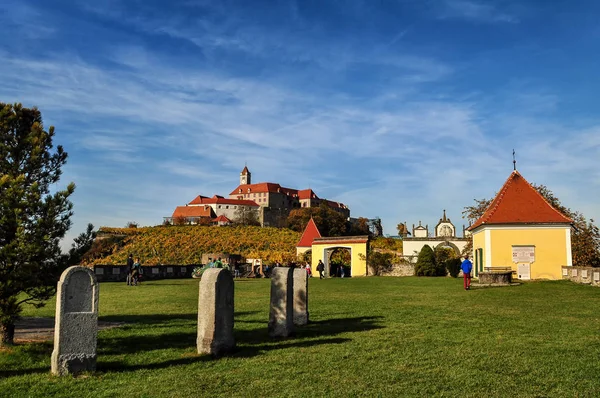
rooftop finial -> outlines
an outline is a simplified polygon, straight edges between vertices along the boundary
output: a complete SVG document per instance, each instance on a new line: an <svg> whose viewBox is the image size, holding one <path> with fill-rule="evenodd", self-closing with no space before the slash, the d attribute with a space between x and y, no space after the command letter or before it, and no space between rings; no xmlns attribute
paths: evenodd
<svg viewBox="0 0 600 398"><path fill-rule="evenodd" d="M513 166L515 172L516 170L516 164L515 151L513 148Z"/></svg>

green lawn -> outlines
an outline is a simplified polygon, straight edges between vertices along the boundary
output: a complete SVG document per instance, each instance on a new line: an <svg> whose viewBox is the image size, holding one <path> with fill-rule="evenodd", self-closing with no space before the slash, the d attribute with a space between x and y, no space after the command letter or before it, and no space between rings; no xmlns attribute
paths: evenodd
<svg viewBox="0 0 600 398"><path fill-rule="evenodd" d="M169 280L145 283L137 287L128 287L123 283L103 283L100 287L100 320L128 322L126 326L99 332L97 373L76 377L52 377L49 372L52 343L20 345L9 351L0 352L0 396L21 397L79 396L86 397L306 396L471 396L475 397L496 396L600 396L600 289L563 281L526 283L520 286L463 291L462 280L446 278L369 278L310 280L310 324L298 330L295 338L273 340L267 334L270 280L237 280L235 294L237 351L232 356L215 360L209 357L197 355L195 349L198 284L195 280ZM54 316L54 303L40 310L28 309L24 316Z"/></svg>

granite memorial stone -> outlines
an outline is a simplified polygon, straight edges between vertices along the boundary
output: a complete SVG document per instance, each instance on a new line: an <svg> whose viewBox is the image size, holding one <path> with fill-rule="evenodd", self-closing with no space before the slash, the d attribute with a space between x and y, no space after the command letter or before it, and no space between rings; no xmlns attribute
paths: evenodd
<svg viewBox="0 0 600 398"><path fill-rule="evenodd" d="M234 320L234 283L230 272L226 269L212 268L204 271L199 286L198 320L197 343L197 351L201 354L210 354L214 356L219 356L232 351L235 347L235 342L233 334Z"/></svg>
<svg viewBox="0 0 600 398"><path fill-rule="evenodd" d="M293 321L294 325L302 326L308 324L309 313L308 312L308 279L306 270L298 268L293 270Z"/></svg>
<svg viewBox="0 0 600 398"><path fill-rule="evenodd" d="M60 375L75 374L86 371L92 371L96 370L98 318L99 287L93 271L85 267L73 266L68 268L62 273L57 290L54 341L54 349L51 356L51 370L53 374Z"/></svg>
<svg viewBox="0 0 600 398"><path fill-rule="evenodd" d="M293 310L293 302L294 298L293 285L293 269L286 267L277 267L272 270L271 277L270 310L270 314L268 326L268 332L271 337L288 337L294 333Z"/></svg>

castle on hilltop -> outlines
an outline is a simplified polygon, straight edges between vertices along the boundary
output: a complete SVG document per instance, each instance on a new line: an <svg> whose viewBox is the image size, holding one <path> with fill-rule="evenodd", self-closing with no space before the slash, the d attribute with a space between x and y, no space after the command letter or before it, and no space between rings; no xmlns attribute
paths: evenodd
<svg viewBox="0 0 600 398"><path fill-rule="evenodd" d="M195 224L212 224L225 225L232 222L235 217L235 213L241 210L257 210L259 219L262 226L283 226L291 210L299 208L317 207L324 203L332 209L342 214L346 218L350 218L350 209L342 203L337 202L318 197L312 189L301 190L283 187L279 183L263 182L253 184L251 173L246 165L240 174L239 185L229 194L229 198L217 195L207 197L200 195L184 206L178 206L171 217L165 217L165 222L181 222Z"/></svg>

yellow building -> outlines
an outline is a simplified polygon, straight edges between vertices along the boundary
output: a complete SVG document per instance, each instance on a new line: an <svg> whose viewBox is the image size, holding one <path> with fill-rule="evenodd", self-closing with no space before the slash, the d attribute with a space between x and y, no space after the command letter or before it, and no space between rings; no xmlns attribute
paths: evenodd
<svg viewBox="0 0 600 398"><path fill-rule="evenodd" d="M340 249L349 250L351 258L350 269L347 270L346 276L368 276L367 261L369 236L323 237L322 237L315 222L311 217L297 246L297 255L311 251L312 263L311 265L313 272L316 272L319 261L323 261L324 265L324 274L328 277L332 271L335 274L336 269L330 270L330 260L331 256L335 250Z"/></svg>
<svg viewBox="0 0 600 398"><path fill-rule="evenodd" d="M330 276L330 256L334 249L349 249L351 257L351 262L350 273L346 276L368 276L368 271L367 266L368 236L347 236L345 237L327 237L315 238L312 244L312 269L315 270L320 259L324 262L326 276Z"/></svg>
<svg viewBox="0 0 600 398"><path fill-rule="evenodd" d="M502 188L481 217L468 229L473 235L474 267L475 277L480 272L504 268L511 268L519 279L562 279L562 266L572 266L571 243L571 220L553 207L515 170L506 181Z"/></svg>

